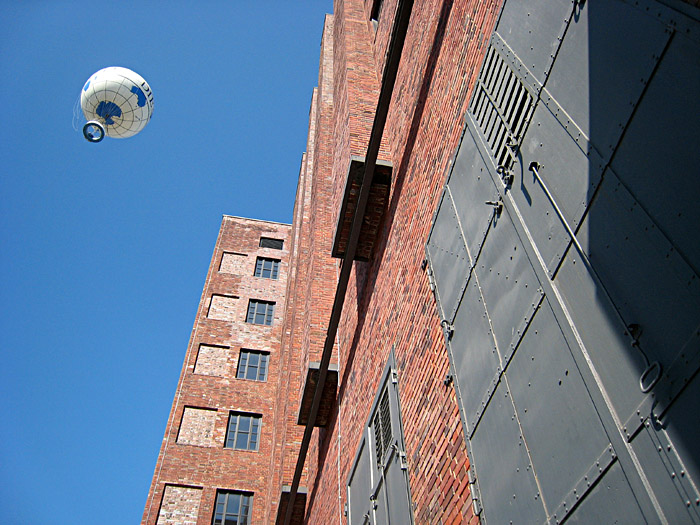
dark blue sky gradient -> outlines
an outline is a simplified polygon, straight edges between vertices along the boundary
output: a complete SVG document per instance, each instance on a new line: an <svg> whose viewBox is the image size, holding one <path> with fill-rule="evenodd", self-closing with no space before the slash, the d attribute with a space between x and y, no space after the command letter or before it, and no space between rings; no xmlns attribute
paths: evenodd
<svg viewBox="0 0 700 525"><path fill-rule="evenodd" d="M295 2L279 1L250 2L0 2L0 100L4 100L0 130L0 337L2 356L0 376L0 524L126 524L139 523L209 263L223 213L291 223L298 172L305 145L312 88L317 84L319 53L324 14L332 11L332 0ZM127 66L142 75L154 90L154 118L137 137L90 144L72 127L72 112L82 87L91 74L106 66Z"/></svg>

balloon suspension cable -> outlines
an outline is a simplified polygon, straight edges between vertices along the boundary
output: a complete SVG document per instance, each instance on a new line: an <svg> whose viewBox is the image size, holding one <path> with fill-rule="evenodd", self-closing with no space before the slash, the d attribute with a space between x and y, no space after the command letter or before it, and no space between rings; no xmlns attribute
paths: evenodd
<svg viewBox="0 0 700 525"><path fill-rule="evenodd" d="M86 140L95 143L100 142L104 138L105 134L105 129L103 123L96 120L92 120L87 122L83 127L83 134Z"/></svg>
<svg viewBox="0 0 700 525"><path fill-rule="evenodd" d="M82 122L86 121L81 108L81 98L79 94L73 108L72 128L73 126L74 131L80 131Z"/></svg>

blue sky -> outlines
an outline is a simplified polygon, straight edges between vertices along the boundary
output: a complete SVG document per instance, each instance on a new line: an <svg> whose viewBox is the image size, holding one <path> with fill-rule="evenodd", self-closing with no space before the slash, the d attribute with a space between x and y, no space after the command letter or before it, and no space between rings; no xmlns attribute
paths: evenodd
<svg viewBox="0 0 700 525"><path fill-rule="evenodd" d="M2 354L0 379L0 524L126 524L140 521L209 262L223 213L290 223L299 167L305 145L312 88L316 85L324 14L332 11L332 1L113 2L19 1L0 0L0 100L5 101L0 127L0 339ZM139 72L153 88L155 103L152 122L136 137L90 144L72 126L72 111L83 85L93 72L116 64Z"/></svg>

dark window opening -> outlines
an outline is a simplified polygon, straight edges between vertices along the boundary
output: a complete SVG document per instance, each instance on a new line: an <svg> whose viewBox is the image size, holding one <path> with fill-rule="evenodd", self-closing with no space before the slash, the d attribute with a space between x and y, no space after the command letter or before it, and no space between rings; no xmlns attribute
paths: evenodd
<svg viewBox="0 0 700 525"><path fill-rule="evenodd" d="M273 249L282 250L283 246L284 240L264 237L261 237L259 246L263 248L269 248Z"/></svg>
<svg viewBox="0 0 700 525"><path fill-rule="evenodd" d="M370 20L377 22L379 19L379 17L382 5L382 0L374 0L371 13Z"/></svg>

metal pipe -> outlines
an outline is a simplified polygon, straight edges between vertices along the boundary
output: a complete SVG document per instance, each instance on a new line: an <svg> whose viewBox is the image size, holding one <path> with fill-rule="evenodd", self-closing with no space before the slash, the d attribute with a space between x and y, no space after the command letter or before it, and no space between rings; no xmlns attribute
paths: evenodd
<svg viewBox="0 0 700 525"><path fill-rule="evenodd" d="M309 416L304 431L285 514L284 525L290 525L293 508L315 423L318 414L337 331L359 238L361 228L369 196L370 189L390 104L413 5L413 0L400 0L392 32L386 64L384 70L380 92L365 159L364 172L353 220L350 236L343 260L320 364L319 374Z"/></svg>
<svg viewBox="0 0 700 525"><path fill-rule="evenodd" d="M529 169L533 173L543 189L558 215L561 221L566 229L581 255L587 259L587 255L581 246L573 230L569 225L567 221L552 195L539 174L537 169L541 166L536 161L530 162Z"/></svg>

